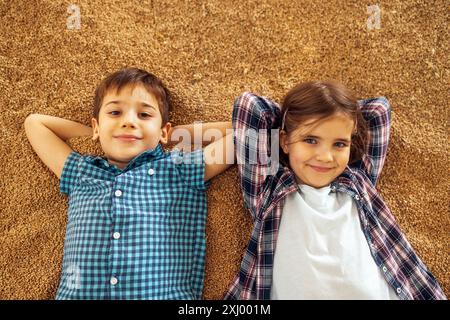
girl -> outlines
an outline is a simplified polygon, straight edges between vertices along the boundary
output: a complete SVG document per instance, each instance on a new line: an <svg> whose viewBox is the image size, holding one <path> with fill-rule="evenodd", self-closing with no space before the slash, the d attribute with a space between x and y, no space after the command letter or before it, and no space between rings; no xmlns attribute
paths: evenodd
<svg viewBox="0 0 450 320"><path fill-rule="evenodd" d="M384 97L358 101L350 90L335 82L309 82L295 86L284 98L281 109L275 102L246 92L235 100L233 115L234 139L244 201L254 220L254 228L239 271L226 295L225 299L447 299L437 281L417 255L401 231L395 219L376 189L376 183L381 173L387 152L391 117L389 103ZM279 166L273 150L268 154L273 142L279 141L268 132L280 128L281 162ZM252 161L255 155L272 157L270 162ZM257 132L258 140L252 139L250 132Z"/></svg>

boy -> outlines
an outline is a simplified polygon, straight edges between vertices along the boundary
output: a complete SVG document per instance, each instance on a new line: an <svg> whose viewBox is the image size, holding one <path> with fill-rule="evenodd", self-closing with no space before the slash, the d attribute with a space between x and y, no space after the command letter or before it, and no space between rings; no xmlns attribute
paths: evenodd
<svg viewBox="0 0 450 320"><path fill-rule="evenodd" d="M146 71L134 68L126 68L113 73L101 82L95 93L92 128L69 120L35 114L28 116L25 122L26 134L34 150L41 159L60 180L60 191L69 196L68 221L65 240L62 273L56 299L200 299L203 287L205 244L204 232L207 207L205 191L208 185L207 181L230 166L223 161L214 161L227 144L232 143L231 134L210 144L204 149L189 153L179 152L164 153L161 145L169 141L172 130L168 117L170 106L169 92L159 79ZM69 138L92 135L93 140L99 140L106 157L83 156L72 150L66 142ZM227 128L231 128L231 122L217 123L217 127L224 136ZM193 133L192 126L183 126L189 133ZM212 128L215 124L208 124L204 129Z"/></svg>

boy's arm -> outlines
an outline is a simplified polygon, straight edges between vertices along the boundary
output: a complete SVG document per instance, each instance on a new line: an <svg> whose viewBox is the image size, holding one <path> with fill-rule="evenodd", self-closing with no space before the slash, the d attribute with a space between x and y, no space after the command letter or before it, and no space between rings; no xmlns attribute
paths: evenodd
<svg viewBox="0 0 450 320"><path fill-rule="evenodd" d="M368 175L373 185L375 186L384 165L387 153L390 133L391 121L391 110L389 102L385 97L378 97L359 101L359 102L363 116L366 121L368 130L368 144L365 152L362 158L362 164L363 168Z"/></svg>
<svg viewBox="0 0 450 320"><path fill-rule="evenodd" d="M92 128L73 121L68 120L51 116L36 114L32 114L27 117L24 123L25 130L27 137L35 152L48 168L60 179L65 161L72 151L71 147L65 142L69 139L75 137L92 135Z"/></svg>
<svg viewBox="0 0 450 320"><path fill-rule="evenodd" d="M205 167L204 180L207 181L226 170L228 168L234 163L234 150L232 130L232 121L227 122L221 122L199 123L177 126L172 129L169 134L169 141L178 142L182 136L182 149L186 147L190 148L192 144L199 146L204 144L208 144L204 149Z"/></svg>
<svg viewBox="0 0 450 320"><path fill-rule="evenodd" d="M234 164L234 153L233 136L232 131L224 137L212 143L205 147L204 151L205 159L205 171L204 180L207 181L224 171Z"/></svg>
<svg viewBox="0 0 450 320"><path fill-rule="evenodd" d="M171 128L169 132L169 143L177 142L181 145L185 147L190 147L192 143L197 146L214 142L211 140L217 141L221 138L227 135L232 128L232 124L231 120L226 122L210 122L206 123L200 122L192 124L184 125L179 125Z"/></svg>

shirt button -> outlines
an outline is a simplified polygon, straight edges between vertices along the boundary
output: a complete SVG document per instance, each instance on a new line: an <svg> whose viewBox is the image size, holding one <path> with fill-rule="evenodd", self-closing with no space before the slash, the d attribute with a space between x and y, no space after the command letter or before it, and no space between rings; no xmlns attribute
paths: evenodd
<svg viewBox="0 0 450 320"><path fill-rule="evenodd" d="M382 269L384 271L382 272L387 272L387 269L384 265Z"/></svg>
<svg viewBox="0 0 450 320"><path fill-rule="evenodd" d="M359 201L360 199L359 195L355 195L355 200Z"/></svg>
<svg viewBox="0 0 450 320"><path fill-rule="evenodd" d="M148 171L148 173L150 176L154 174L155 173L154 169L150 168Z"/></svg>
<svg viewBox="0 0 450 320"><path fill-rule="evenodd" d="M400 289L402 288L397 288L396 290L398 294L400 294L402 290Z"/></svg>
<svg viewBox="0 0 450 320"><path fill-rule="evenodd" d="M113 235L114 240L115 239L119 239L121 235L120 234L119 232L114 232Z"/></svg>
<svg viewBox="0 0 450 320"><path fill-rule="evenodd" d="M118 283L118 279L115 277L111 277L110 282L111 285L116 285Z"/></svg>
<svg viewBox="0 0 450 320"><path fill-rule="evenodd" d="M121 197L122 195L122 191L120 190L116 190L115 193L116 198L117 197Z"/></svg>

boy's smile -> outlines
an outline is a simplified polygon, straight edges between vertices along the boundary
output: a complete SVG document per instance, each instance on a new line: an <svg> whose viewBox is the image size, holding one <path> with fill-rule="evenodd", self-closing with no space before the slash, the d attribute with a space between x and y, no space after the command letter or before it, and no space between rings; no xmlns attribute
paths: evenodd
<svg viewBox="0 0 450 320"><path fill-rule="evenodd" d="M93 135L93 140L99 138L102 148L110 164L116 165L118 168L123 169L135 157L143 152L155 148L159 142L163 143L167 143L169 129L171 125L167 123L162 127L162 118L157 98L142 85L133 86L129 85L123 88L118 93L116 89L109 90L103 99L99 114L99 120L92 119Z"/></svg>

